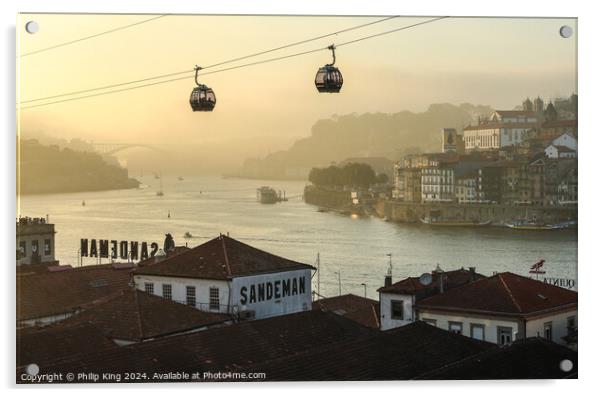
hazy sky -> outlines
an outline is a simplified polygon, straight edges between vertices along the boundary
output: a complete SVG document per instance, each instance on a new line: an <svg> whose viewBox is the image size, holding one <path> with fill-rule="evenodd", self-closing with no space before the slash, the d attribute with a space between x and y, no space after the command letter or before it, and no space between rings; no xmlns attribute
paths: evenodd
<svg viewBox="0 0 602 397"><path fill-rule="evenodd" d="M563 24L577 28L575 19L450 18L400 32L342 47L337 52L337 65L344 75L344 86L339 94L319 94L312 83L318 67L330 62L331 56L327 50L291 59L203 76L201 80L216 91L217 105L212 113L192 112L188 103L189 93L195 85L194 78L131 91L23 110L18 118L23 131L43 131L51 135L68 138L75 137L98 141L195 142L222 141L259 136L299 137L309 134L311 125L318 119L337 114L373 112L424 111L429 104L442 102L484 104L500 108L512 108L527 96L552 97L576 92L576 35L566 40L557 33ZM383 17L167 16L144 24L67 46L17 59L19 74L18 100L32 99L190 69L196 64L203 66L373 21ZM20 15L17 24L17 52L25 53L147 19L148 15L28 15ZM431 18L397 18L379 24L232 64L223 67L319 48L411 24ZM24 23L30 20L38 21L41 29L35 36L24 32Z"/></svg>

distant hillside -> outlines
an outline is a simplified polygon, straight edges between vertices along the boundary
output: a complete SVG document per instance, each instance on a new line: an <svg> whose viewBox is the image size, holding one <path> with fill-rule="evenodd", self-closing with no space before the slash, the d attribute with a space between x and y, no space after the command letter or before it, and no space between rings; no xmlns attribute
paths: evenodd
<svg viewBox="0 0 602 397"><path fill-rule="evenodd" d="M66 148L62 149L55 145L45 146L33 140L22 140L18 160L20 166L17 177L20 184L20 194L61 193L67 192L94 191L133 188L139 186L138 181L128 177L128 170L115 165L106 163L98 153L76 151Z"/></svg>
<svg viewBox="0 0 602 397"><path fill-rule="evenodd" d="M338 162L350 157L385 157L391 160L397 160L405 153L419 151L440 151L440 132L442 128L449 127L456 128L461 131L463 127L479 117L488 115L493 109L488 106L464 104L458 106L449 104L433 104L425 112L419 113L404 111L392 114L375 113L343 115L317 121L311 129L311 136L296 141L289 149L273 153L262 159L247 159L239 176L254 178L295 179L306 179L310 168L328 165L332 162Z"/></svg>

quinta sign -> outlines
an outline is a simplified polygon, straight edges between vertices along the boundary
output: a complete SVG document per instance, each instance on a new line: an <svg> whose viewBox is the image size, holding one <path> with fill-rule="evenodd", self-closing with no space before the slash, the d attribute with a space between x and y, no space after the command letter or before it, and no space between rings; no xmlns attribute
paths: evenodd
<svg viewBox="0 0 602 397"><path fill-rule="evenodd" d="M124 240L120 241L115 240L91 239L80 239L80 255L83 257L96 257L118 259L116 258L135 260L144 260L155 256L160 246L155 242L150 243Z"/></svg>

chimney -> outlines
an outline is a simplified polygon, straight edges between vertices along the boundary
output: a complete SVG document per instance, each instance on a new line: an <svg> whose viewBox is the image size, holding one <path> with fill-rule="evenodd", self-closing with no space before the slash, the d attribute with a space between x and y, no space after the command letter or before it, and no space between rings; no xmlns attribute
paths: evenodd
<svg viewBox="0 0 602 397"><path fill-rule="evenodd" d="M476 277L476 267L469 267L470 277L470 282L471 282L475 281Z"/></svg>
<svg viewBox="0 0 602 397"><path fill-rule="evenodd" d="M392 276L388 274L385 277L384 287L388 287L392 285Z"/></svg>

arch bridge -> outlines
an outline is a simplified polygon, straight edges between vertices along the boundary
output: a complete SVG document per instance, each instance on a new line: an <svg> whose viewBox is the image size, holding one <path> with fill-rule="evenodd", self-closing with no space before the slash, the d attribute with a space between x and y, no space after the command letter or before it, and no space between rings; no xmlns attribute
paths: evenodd
<svg viewBox="0 0 602 397"><path fill-rule="evenodd" d="M95 150L99 153L106 155L112 155L125 150L132 148L143 148L157 152L162 152L166 151L159 145L155 144L128 143L127 143L94 142L92 144Z"/></svg>

